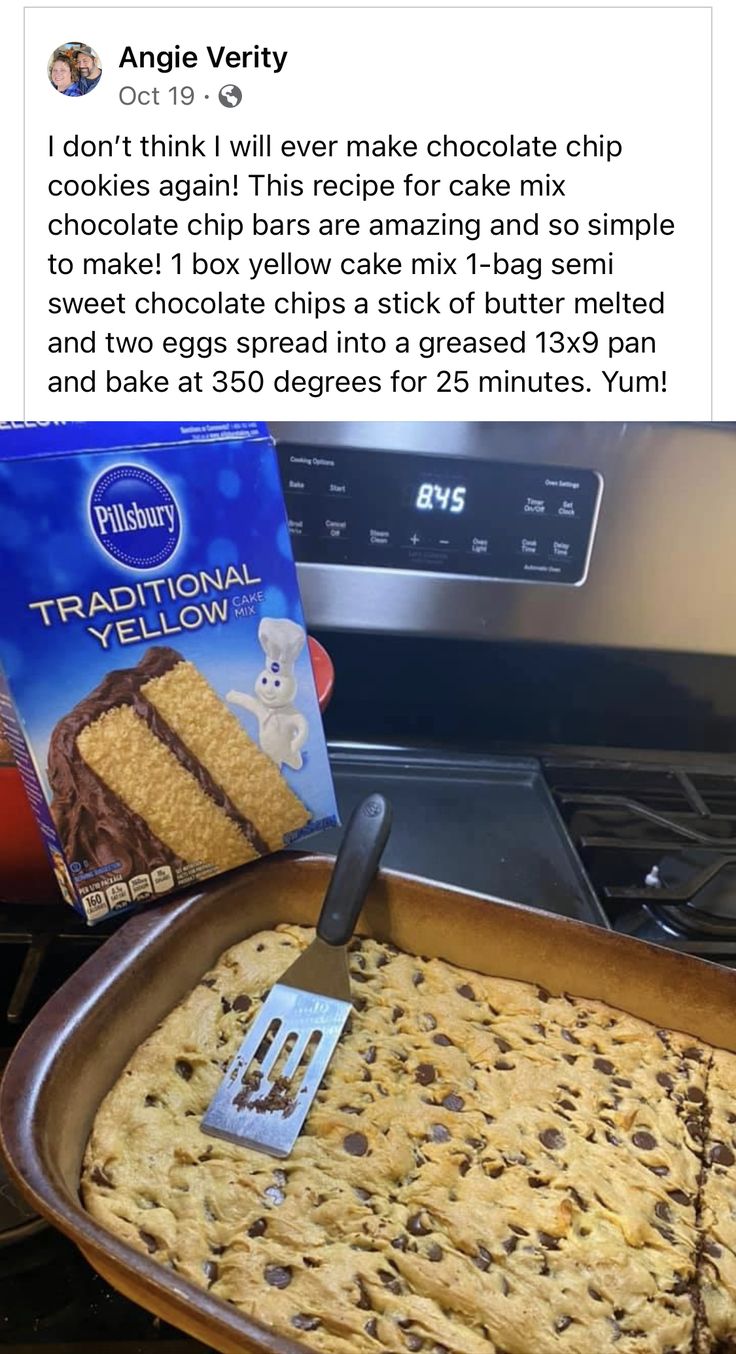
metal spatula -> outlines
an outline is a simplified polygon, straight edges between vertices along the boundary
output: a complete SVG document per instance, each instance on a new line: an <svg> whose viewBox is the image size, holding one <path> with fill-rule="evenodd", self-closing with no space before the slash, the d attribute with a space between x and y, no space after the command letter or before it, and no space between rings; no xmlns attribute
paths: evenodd
<svg viewBox="0 0 736 1354"><path fill-rule="evenodd" d="M346 949L392 827L390 805L380 794L373 794L356 807L346 829L311 945L286 971L269 994L260 1013L230 1065L200 1125L206 1133L280 1157L290 1154L352 1008Z"/></svg>

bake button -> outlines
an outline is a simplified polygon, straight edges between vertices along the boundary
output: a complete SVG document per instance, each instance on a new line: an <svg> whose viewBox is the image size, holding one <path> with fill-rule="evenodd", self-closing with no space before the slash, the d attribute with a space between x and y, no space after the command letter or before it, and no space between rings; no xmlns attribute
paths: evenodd
<svg viewBox="0 0 736 1354"><path fill-rule="evenodd" d="M128 905L131 900L130 892L127 884L122 881L112 885L106 889L106 896L112 910Z"/></svg>
<svg viewBox="0 0 736 1354"><path fill-rule="evenodd" d="M532 538L522 537L521 542L521 555L536 556L539 551L539 543L537 538Z"/></svg>
<svg viewBox="0 0 736 1354"><path fill-rule="evenodd" d="M161 866L155 868L151 873L151 879L153 884L154 892L157 894L165 892L174 887L174 880L172 870L167 866Z"/></svg>
<svg viewBox="0 0 736 1354"><path fill-rule="evenodd" d="M569 542L558 540L554 540L552 546L551 557L560 560L566 560L570 558L572 553L572 549Z"/></svg>
<svg viewBox="0 0 736 1354"><path fill-rule="evenodd" d="M298 493L304 493L309 491L305 480L296 476L292 475L286 480L284 487L285 492Z"/></svg>
<svg viewBox="0 0 736 1354"><path fill-rule="evenodd" d="M131 895L134 900L139 900L150 896L153 892L153 887L150 875L146 874L141 874L129 879L129 886Z"/></svg>

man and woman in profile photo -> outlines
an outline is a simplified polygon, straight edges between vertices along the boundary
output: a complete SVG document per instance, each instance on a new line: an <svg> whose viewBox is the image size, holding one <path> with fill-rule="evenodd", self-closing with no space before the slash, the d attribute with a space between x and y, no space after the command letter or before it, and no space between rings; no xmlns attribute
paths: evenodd
<svg viewBox="0 0 736 1354"><path fill-rule="evenodd" d="M55 50L49 62L48 73L50 82L59 93L72 97L79 97L87 94L97 87L102 74L99 57L90 46L77 42L70 42L64 44Z"/></svg>

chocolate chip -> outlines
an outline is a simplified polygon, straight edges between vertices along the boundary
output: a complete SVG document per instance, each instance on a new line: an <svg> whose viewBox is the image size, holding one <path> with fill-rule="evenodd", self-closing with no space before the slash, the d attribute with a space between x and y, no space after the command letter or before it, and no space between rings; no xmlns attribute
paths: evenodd
<svg viewBox="0 0 736 1354"><path fill-rule="evenodd" d="M390 1243L393 1248L400 1251L405 1252L408 1246L408 1238L403 1234L400 1235L392 1239Z"/></svg>
<svg viewBox="0 0 736 1354"><path fill-rule="evenodd" d="M476 1000L474 991L470 985L466 983L459 986L456 989L459 995L468 1000Z"/></svg>
<svg viewBox="0 0 736 1354"><path fill-rule="evenodd" d="M365 1135L359 1132L355 1132L347 1135L343 1141L344 1150L349 1154L354 1156L361 1157L368 1151L368 1141Z"/></svg>
<svg viewBox="0 0 736 1354"><path fill-rule="evenodd" d="M501 1053L507 1053L511 1051L512 1045L505 1039L499 1036L494 1036L494 1040L498 1048Z"/></svg>
<svg viewBox="0 0 736 1354"><path fill-rule="evenodd" d="M546 1250L555 1251L559 1250L559 1240L546 1232L540 1231L538 1235L541 1246L545 1248Z"/></svg>
<svg viewBox="0 0 736 1354"><path fill-rule="evenodd" d="M585 1200L574 1187L569 1187L569 1192L582 1212L588 1212L588 1205Z"/></svg>
<svg viewBox="0 0 736 1354"><path fill-rule="evenodd" d="M427 1086L433 1083L436 1077L436 1068L430 1063L420 1063L415 1070L415 1079L421 1086Z"/></svg>
<svg viewBox="0 0 736 1354"><path fill-rule="evenodd" d="M544 987L539 987L537 991L537 996L540 1001L545 1003L550 1000L550 994Z"/></svg>
<svg viewBox="0 0 736 1354"><path fill-rule="evenodd" d="M570 1111L576 1111L576 1105L568 1099L563 1099L558 1102L561 1108L566 1109Z"/></svg>
<svg viewBox="0 0 736 1354"><path fill-rule="evenodd" d="M369 1064L373 1064L376 1062L377 1054L376 1046L373 1045L368 1047L362 1055L365 1062Z"/></svg>
<svg viewBox="0 0 736 1354"><path fill-rule="evenodd" d="M611 1130L607 1130L605 1134L606 1139L611 1146L617 1147L621 1145L621 1141Z"/></svg>
<svg viewBox="0 0 736 1354"><path fill-rule="evenodd" d="M364 1310L372 1310L372 1303L366 1287L362 1279L358 1276L356 1281L359 1292L359 1297L356 1304L359 1309Z"/></svg>
<svg viewBox="0 0 736 1354"><path fill-rule="evenodd" d="M514 1070L515 1065L503 1059L499 1059L494 1062L494 1069L498 1071Z"/></svg>
<svg viewBox="0 0 736 1354"><path fill-rule="evenodd" d="M574 1055L567 1053L563 1053L563 1057L565 1061L569 1063L570 1065L574 1065L578 1059L578 1055Z"/></svg>
<svg viewBox="0 0 736 1354"><path fill-rule="evenodd" d="M139 1235L149 1253L154 1253L159 1249L160 1245L159 1240L150 1233L140 1229Z"/></svg>
<svg viewBox="0 0 736 1354"><path fill-rule="evenodd" d="M296 1329L307 1331L312 1331L317 1329L321 1326L321 1321L317 1316L309 1314L297 1313L291 1317L291 1323Z"/></svg>
<svg viewBox="0 0 736 1354"><path fill-rule="evenodd" d="M673 1245L676 1241L676 1237L674 1232L671 1228L664 1226L655 1226L655 1230L669 1243Z"/></svg>
<svg viewBox="0 0 736 1354"><path fill-rule="evenodd" d="M450 1093L443 1098L442 1105L448 1110L454 1112L458 1112L462 1110L464 1106L464 1101L462 1097L455 1093Z"/></svg>
<svg viewBox="0 0 736 1354"><path fill-rule="evenodd" d="M114 1188L114 1184L103 1169L99 1165L95 1165L90 1176L92 1182L104 1188Z"/></svg>
<svg viewBox="0 0 736 1354"><path fill-rule="evenodd" d="M612 1075L615 1069L613 1064L609 1060L602 1057L596 1057L593 1063L593 1067L597 1070L606 1075Z"/></svg>
<svg viewBox="0 0 736 1354"><path fill-rule="evenodd" d="M221 995L221 1007L224 1014L228 1014L232 1009L232 1004L227 997Z"/></svg>
<svg viewBox="0 0 736 1354"><path fill-rule="evenodd" d="M448 1128L444 1124L438 1123L432 1125L430 1129L430 1140L437 1142L448 1142L451 1138L451 1134Z"/></svg>
<svg viewBox="0 0 736 1354"><path fill-rule="evenodd" d="M436 1045L444 1047L452 1046L452 1040L445 1034L441 1032L433 1036L433 1041Z"/></svg>
<svg viewBox="0 0 736 1354"><path fill-rule="evenodd" d="M716 1259L721 1257L723 1253L721 1247L709 1238L706 1238L703 1243L703 1250L710 1256Z"/></svg>
<svg viewBox="0 0 736 1354"><path fill-rule="evenodd" d="M625 1088L632 1088L632 1083L629 1079L622 1077L618 1076L613 1078L613 1084L618 1087Z"/></svg>
<svg viewBox="0 0 736 1354"><path fill-rule="evenodd" d="M689 1086L686 1093L686 1097L691 1102L703 1104L705 1101L705 1095L702 1089L696 1086Z"/></svg>
<svg viewBox="0 0 736 1354"><path fill-rule="evenodd" d="M654 1208L655 1216L664 1222L672 1222L672 1217L671 1210L667 1204L663 1202L658 1202Z"/></svg>
<svg viewBox="0 0 736 1354"><path fill-rule="evenodd" d="M397 1005L392 1010L392 1020L395 1024L404 1013L404 1008Z"/></svg>
<svg viewBox="0 0 736 1354"><path fill-rule="evenodd" d="M421 1213L416 1213L408 1218L407 1223L407 1228L412 1235L417 1236L424 1236L429 1234L432 1229L426 1226Z"/></svg>
<svg viewBox="0 0 736 1354"><path fill-rule="evenodd" d="M517 1236L521 1236L525 1237L529 1236L529 1232L524 1228L518 1225L513 1224L509 1224L510 1230L516 1234Z"/></svg>
<svg viewBox="0 0 736 1354"><path fill-rule="evenodd" d="M703 1050L696 1046L691 1046L683 1050L682 1056L686 1059L699 1062L702 1061L703 1055Z"/></svg>
<svg viewBox="0 0 736 1354"><path fill-rule="evenodd" d="M713 1145L710 1152L710 1159L711 1163L729 1167L733 1165L735 1160L734 1154L728 1146L719 1142Z"/></svg>
<svg viewBox="0 0 736 1354"><path fill-rule="evenodd" d="M413 973L412 979L413 985L416 987L424 983L425 979L424 974L417 970Z"/></svg>
<svg viewBox="0 0 736 1354"><path fill-rule="evenodd" d="M691 1117L685 1121L685 1126L692 1137L698 1141L702 1141L704 1137L704 1127L702 1122L699 1118Z"/></svg>
<svg viewBox="0 0 736 1354"><path fill-rule="evenodd" d="M378 1276L383 1286L396 1295L402 1294L402 1287L400 1282L393 1272L389 1270L378 1270Z"/></svg>
<svg viewBox="0 0 736 1354"><path fill-rule="evenodd" d="M643 1151L651 1151L657 1148L657 1141L651 1133L644 1131L638 1131L632 1137L633 1144L639 1149Z"/></svg>
<svg viewBox="0 0 736 1354"><path fill-rule="evenodd" d="M561 1032L562 1038L568 1042L575 1045L579 1045L580 1041L572 1032L567 1029L563 1028Z"/></svg>
<svg viewBox="0 0 736 1354"><path fill-rule="evenodd" d="M364 1330L371 1338L377 1338L377 1317L372 1317L365 1323Z"/></svg>
<svg viewBox="0 0 736 1354"><path fill-rule="evenodd" d="M406 1336L406 1348L416 1354L417 1351L421 1351L424 1346L424 1341L416 1334L411 1333Z"/></svg>
<svg viewBox="0 0 736 1354"><path fill-rule="evenodd" d="M183 1059L179 1059L175 1061L175 1071L180 1077L186 1081L190 1080L193 1074L194 1069L191 1063Z"/></svg>
<svg viewBox="0 0 736 1354"><path fill-rule="evenodd" d="M444 1254L442 1247L438 1243L434 1242L430 1244L427 1252L427 1256L430 1261L435 1263L442 1261Z"/></svg>
<svg viewBox="0 0 736 1354"><path fill-rule="evenodd" d="M665 1165L651 1165L647 1164L647 1168L654 1174L661 1177L668 1176L670 1172L668 1167Z"/></svg>
<svg viewBox="0 0 736 1354"><path fill-rule="evenodd" d="M674 1085L672 1078L667 1072L658 1072L656 1078L659 1085L668 1090L672 1090Z"/></svg>
<svg viewBox="0 0 736 1354"><path fill-rule="evenodd" d="M566 1144L566 1139L562 1132L555 1128L549 1128L544 1130L539 1134L539 1138L543 1146L550 1150L560 1150L564 1148Z"/></svg>
<svg viewBox="0 0 736 1354"><path fill-rule="evenodd" d="M210 1260L206 1260L203 1265L203 1271L210 1284L216 1282L219 1276L219 1268L216 1262Z"/></svg>
<svg viewBox="0 0 736 1354"><path fill-rule="evenodd" d="M535 1176L530 1176L527 1181L528 1186L532 1188L540 1188L550 1183L541 1177Z"/></svg>
<svg viewBox="0 0 736 1354"><path fill-rule="evenodd" d="M476 1254L473 1258L473 1262L478 1268L484 1272L488 1271L490 1267L492 1259L490 1252L482 1246L479 1246Z"/></svg>
<svg viewBox="0 0 736 1354"><path fill-rule="evenodd" d="M248 1236L254 1238L262 1236L266 1232L267 1223L265 1218L258 1218L248 1227Z"/></svg>
<svg viewBox="0 0 736 1354"><path fill-rule="evenodd" d="M572 1324L573 1318L568 1315L562 1315L554 1321L554 1328L557 1333L562 1333Z"/></svg>
<svg viewBox="0 0 736 1354"><path fill-rule="evenodd" d="M678 1188L668 1191L668 1196L675 1202L684 1206L691 1206L692 1201L688 1195Z"/></svg>
<svg viewBox="0 0 736 1354"><path fill-rule="evenodd" d="M510 1255L514 1253L518 1246L518 1237L511 1235L502 1242L502 1247L505 1252Z"/></svg>
<svg viewBox="0 0 736 1354"><path fill-rule="evenodd" d="M206 977L201 980L200 985L211 989L216 986L216 979L213 977Z"/></svg>
<svg viewBox="0 0 736 1354"><path fill-rule="evenodd" d="M589 1296L596 1302L601 1302L604 1300L601 1294L597 1290L592 1287L588 1287L588 1292Z"/></svg>
<svg viewBox="0 0 736 1354"><path fill-rule="evenodd" d="M281 1290L285 1289L290 1285L292 1278L292 1269L288 1266L282 1266L271 1264L265 1266L264 1273L265 1280L269 1285Z"/></svg>

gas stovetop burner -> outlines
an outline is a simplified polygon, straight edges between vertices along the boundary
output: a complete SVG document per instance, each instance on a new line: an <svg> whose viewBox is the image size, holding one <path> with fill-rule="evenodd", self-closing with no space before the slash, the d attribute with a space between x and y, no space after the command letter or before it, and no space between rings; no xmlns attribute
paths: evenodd
<svg viewBox="0 0 736 1354"><path fill-rule="evenodd" d="M694 769L676 765L584 759L544 762L548 780L590 877L615 926L617 916L637 903L669 933L702 938L736 938L736 772Z"/></svg>

